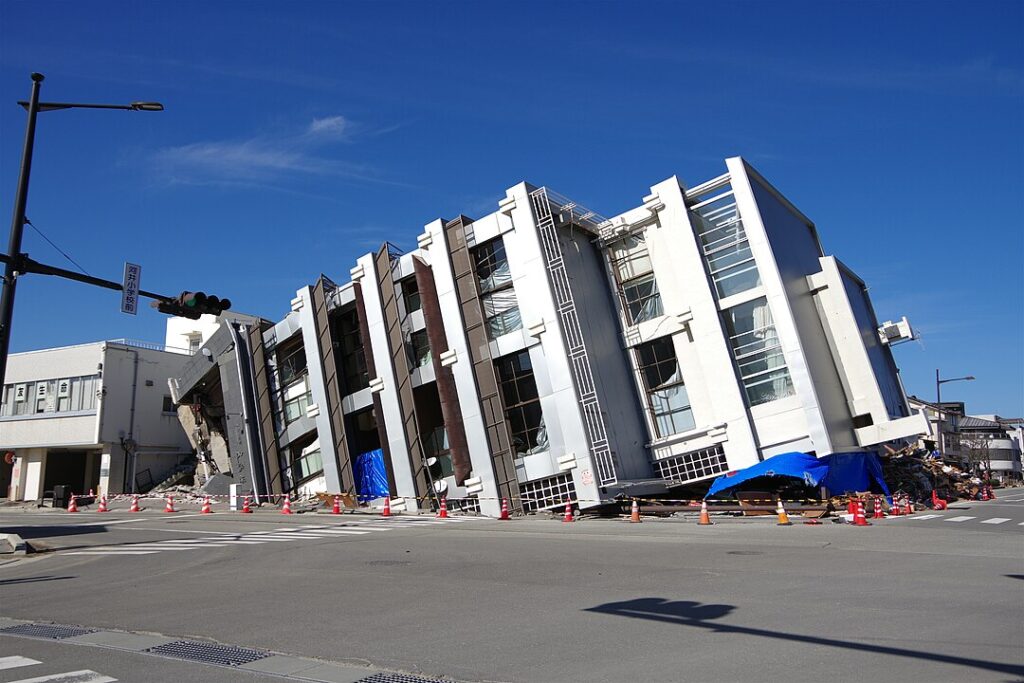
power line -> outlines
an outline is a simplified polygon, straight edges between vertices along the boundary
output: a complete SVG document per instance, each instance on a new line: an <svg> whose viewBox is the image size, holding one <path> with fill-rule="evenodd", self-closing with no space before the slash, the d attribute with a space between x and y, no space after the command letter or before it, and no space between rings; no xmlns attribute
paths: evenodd
<svg viewBox="0 0 1024 683"><path fill-rule="evenodd" d="M91 274L67 253L63 250L46 235L26 217L24 222L28 225L47 242L70 262L78 268L83 274L91 276Z"/></svg>

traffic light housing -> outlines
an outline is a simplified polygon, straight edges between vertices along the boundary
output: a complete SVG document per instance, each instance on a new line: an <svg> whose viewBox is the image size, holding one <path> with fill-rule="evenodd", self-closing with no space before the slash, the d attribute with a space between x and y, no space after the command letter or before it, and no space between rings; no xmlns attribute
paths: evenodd
<svg viewBox="0 0 1024 683"><path fill-rule="evenodd" d="M163 313L187 318L195 320L206 314L218 316L224 311L230 309L231 303L229 299L206 294L200 291L194 292L182 292L177 298L155 302L151 305Z"/></svg>

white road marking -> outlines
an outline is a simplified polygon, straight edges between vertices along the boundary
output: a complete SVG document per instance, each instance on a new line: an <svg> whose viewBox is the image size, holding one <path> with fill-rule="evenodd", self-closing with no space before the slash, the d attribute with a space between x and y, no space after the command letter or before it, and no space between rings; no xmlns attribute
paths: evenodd
<svg viewBox="0 0 1024 683"><path fill-rule="evenodd" d="M1010 518L990 518L992 519L985 520L979 523L986 524L1001 524L1005 522L1010 521Z"/></svg>
<svg viewBox="0 0 1024 683"><path fill-rule="evenodd" d="M970 520L977 518L973 516L959 516L957 517L950 518L944 521L951 522L962 522Z"/></svg>
<svg viewBox="0 0 1024 683"><path fill-rule="evenodd" d="M0 657L0 670L4 670L28 666L41 663L40 661L21 656L10 656L6 657Z"/></svg>
<svg viewBox="0 0 1024 683"><path fill-rule="evenodd" d="M289 542L295 539L284 537L285 538L279 537L266 535L257 536L243 537L243 540L249 540L259 542L261 543L266 541L275 542Z"/></svg>
<svg viewBox="0 0 1024 683"><path fill-rule="evenodd" d="M338 535L363 535L371 533L370 531L364 530L329 529L324 529L315 533L319 534Z"/></svg>
<svg viewBox="0 0 1024 683"><path fill-rule="evenodd" d="M115 683L117 679L89 670L81 670L77 671L67 672L52 675L14 681L11 683Z"/></svg>
<svg viewBox="0 0 1024 683"><path fill-rule="evenodd" d="M67 555L143 555L154 554L160 551L155 550L139 551L111 550L106 550L104 551L76 551L67 553L63 553Z"/></svg>
<svg viewBox="0 0 1024 683"><path fill-rule="evenodd" d="M932 514L927 514L915 517L913 519L924 520L935 518L940 518L944 515Z"/></svg>
<svg viewBox="0 0 1024 683"><path fill-rule="evenodd" d="M143 518L131 519L113 520L109 521L93 522L82 524L72 525L75 526L103 526L148 521L153 521L153 518ZM175 519L181 518L198 516L200 513L175 513Z"/></svg>

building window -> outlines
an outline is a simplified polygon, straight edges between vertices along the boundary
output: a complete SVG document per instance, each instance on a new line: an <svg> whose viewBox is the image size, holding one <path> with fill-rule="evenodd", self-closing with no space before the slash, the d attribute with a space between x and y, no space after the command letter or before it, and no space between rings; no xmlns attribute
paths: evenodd
<svg viewBox="0 0 1024 683"><path fill-rule="evenodd" d="M307 407L312 403L308 377L305 373L299 380L286 387L283 391L283 408L286 425L305 415Z"/></svg>
<svg viewBox="0 0 1024 683"><path fill-rule="evenodd" d="M417 310L420 310L422 306L418 284L415 277L410 277L400 282L402 296L404 302L405 314L408 315Z"/></svg>
<svg viewBox="0 0 1024 683"><path fill-rule="evenodd" d="M410 335L410 339L407 343L407 348L409 355L410 365L413 369L430 365L432 361L432 355L426 331L423 330L414 332Z"/></svg>
<svg viewBox="0 0 1024 683"><path fill-rule="evenodd" d="M167 413L176 413L176 409L172 397L165 395L163 397L162 412Z"/></svg>
<svg viewBox="0 0 1024 683"><path fill-rule="evenodd" d="M505 407L505 415L510 427L513 450L516 458L548 450L548 440L533 370L528 351L523 351L498 359L495 363Z"/></svg>
<svg viewBox="0 0 1024 683"><path fill-rule="evenodd" d="M444 425L439 425L429 434L423 440L423 447L426 457L432 457L437 458L439 477L442 478L454 475L454 470L449 447L447 432Z"/></svg>
<svg viewBox="0 0 1024 683"><path fill-rule="evenodd" d="M202 342L201 335L197 334L189 334L188 337L188 351L190 355L195 355L199 350L201 346Z"/></svg>
<svg viewBox="0 0 1024 683"><path fill-rule="evenodd" d="M694 206L691 214L702 248L703 254L719 298L723 298L748 290L761 284L758 271L732 191L728 191Z"/></svg>
<svg viewBox="0 0 1024 683"><path fill-rule="evenodd" d="M294 490L297 486L322 474L323 470L322 457L319 440L314 433L289 449L288 478L290 485L290 490Z"/></svg>
<svg viewBox="0 0 1024 683"><path fill-rule="evenodd" d="M100 376L91 376L64 378L53 380L42 380L4 386L3 402L0 408L0 416L7 417L43 413L95 410L98 390L100 383Z"/></svg>
<svg viewBox="0 0 1024 683"><path fill-rule="evenodd" d="M687 392L679 366L671 337L663 337L637 347L636 351L639 368L643 381L649 407L658 438L692 430L695 424Z"/></svg>
<svg viewBox="0 0 1024 683"><path fill-rule="evenodd" d="M621 302L627 325L631 326L663 315L663 306L643 233L637 233L615 242L608 246L609 258L616 281Z"/></svg>
<svg viewBox="0 0 1024 683"><path fill-rule="evenodd" d="M299 377L307 372L307 364L304 347L300 343L297 348L278 352L277 364L279 381L282 386L289 385Z"/></svg>
<svg viewBox="0 0 1024 683"><path fill-rule="evenodd" d="M522 321L502 238L498 238L477 247L474 252L481 301L489 337L493 339L522 328Z"/></svg>
<svg viewBox="0 0 1024 683"><path fill-rule="evenodd" d="M732 307L723 312L723 316L741 380L744 386L749 404L753 406L793 395L794 389L766 298L762 298Z"/></svg>
<svg viewBox="0 0 1024 683"><path fill-rule="evenodd" d="M353 308L339 316L337 326L337 336L339 340L341 359L342 372L344 379L343 391L347 394L351 394L366 388L369 384L369 378L357 310Z"/></svg>

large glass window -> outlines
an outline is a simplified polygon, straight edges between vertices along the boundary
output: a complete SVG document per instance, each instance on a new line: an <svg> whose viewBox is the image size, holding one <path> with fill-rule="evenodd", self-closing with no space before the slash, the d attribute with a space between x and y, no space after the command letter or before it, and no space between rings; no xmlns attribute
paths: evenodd
<svg viewBox="0 0 1024 683"><path fill-rule="evenodd" d="M474 251L476 270L484 315L489 337L493 339L497 337L522 328L522 321L502 238L498 238L477 247Z"/></svg>
<svg viewBox="0 0 1024 683"><path fill-rule="evenodd" d="M284 407L285 424L290 423L306 414L306 410L311 403L311 395L308 378L308 375L304 374L301 378L284 389L283 395L284 397Z"/></svg>
<svg viewBox="0 0 1024 683"><path fill-rule="evenodd" d="M427 334L425 330L421 330L412 333L407 344L407 349L409 356L410 365L413 369L430 365L432 362L432 355Z"/></svg>
<svg viewBox="0 0 1024 683"><path fill-rule="evenodd" d="M695 206L691 214L702 246L704 256L718 295L722 298L748 290L760 284L760 279L733 193L729 191Z"/></svg>
<svg viewBox="0 0 1024 683"><path fill-rule="evenodd" d="M354 308L339 315L337 325L337 336L339 340L342 370L344 381L343 391L347 394L354 393L369 386L369 378L360 329L358 311Z"/></svg>
<svg viewBox="0 0 1024 683"><path fill-rule="evenodd" d="M304 347L300 344L282 352L278 352L278 358L277 362L279 377L279 381L282 386L288 385L307 372L307 365Z"/></svg>
<svg viewBox="0 0 1024 683"><path fill-rule="evenodd" d="M722 313L730 339L741 380L744 386L750 405L756 405L793 395L794 389L766 298L762 298L732 307Z"/></svg>
<svg viewBox="0 0 1024 683"><path fill-rule="evenodd" d="M663 315L663 306L643 234L638 233L626 237L609 245L609 257L618 287L627 324L634 325Z"/></svg>
<svg viewBox="0 0 1024 683"><path fill-rule="evenodd" d="M671 337L663 337L637 347L636 352L639 367L647 395L649 409L651 413L658 437L665 437L694 429L695 425L688 395L677 359Z"/></svg>
<svg viewBox="0 0 1024 683"><path fill-rule="evenodd" d="M421 310L421 298L416 277L410 277L401 281L400 285L405 309L405 314L408 315L417 310Z"/></svg>
<svg viewBox="0 0 1024 683"><path fill-rule="evenodd" d="M528 351L524 351L498 359L495 363L505 407L505 415L510 427L513 450L516 458L548 450L548 440L533 370Z"/></svg>

